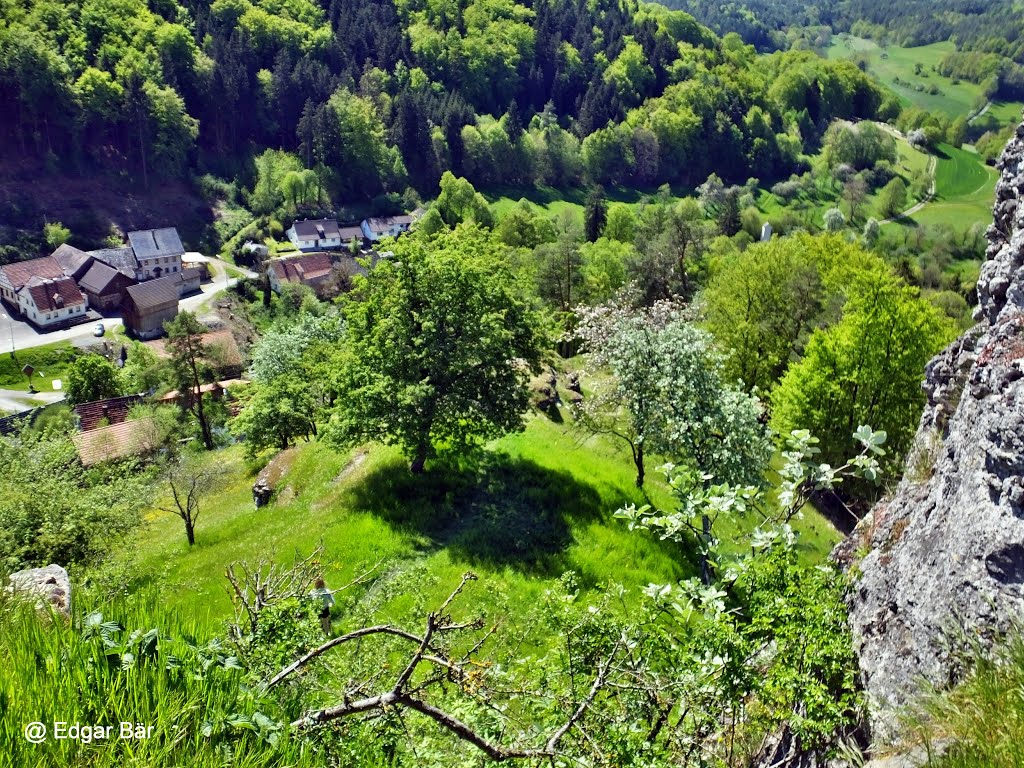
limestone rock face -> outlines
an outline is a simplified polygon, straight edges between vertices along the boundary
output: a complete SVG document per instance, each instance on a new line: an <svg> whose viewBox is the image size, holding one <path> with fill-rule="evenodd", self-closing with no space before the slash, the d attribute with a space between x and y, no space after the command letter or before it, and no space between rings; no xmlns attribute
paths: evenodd
<svg viewBox="0 0 1024 768"><path fill-rule="evenodd" d="M71 609L71 585L67 571L59 565L52 564L42 568L29 569L16 572L9 577L10 583L7 589L14 594L35 600L40 608L50 605L59 613L69 617Z"/></svg>
<svg viewBox="0 0 1024 768"><path fill-rule="evenodd" d="M878 504L834 555L857 566L858 577L850 601L852 628L864 684L871 706L871 728L877 745L897 737L896 711L915 697L923 680L942 686L958 679L956 637L990 638L1013 618L1024 616L1024 124L1000 158L993 223L987 230L988 249L978 286L979 304L974 317L981 322L928 363L924 385L928 401L905 475L892 498Z"/></svg>

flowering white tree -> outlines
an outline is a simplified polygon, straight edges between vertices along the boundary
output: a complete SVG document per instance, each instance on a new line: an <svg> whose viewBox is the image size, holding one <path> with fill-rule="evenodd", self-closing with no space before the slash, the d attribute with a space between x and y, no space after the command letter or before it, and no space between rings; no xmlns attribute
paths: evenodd
<svg viewBox="0 0 1024 768"><path fill-rule="evenodd" d="M617 302L594 308L580 308L576 332L593 364L610 372L612 377L577 408L578 422L591 432L615 435L629 445L637 472L636 486L644 484L646 455L656 452L708 472L713 468L717 476L735 483L759 485L772 450L764 427L760 424L761 404L756 398L722 380L722 358L714 348L711 335L694 325L675 303L661 301L649 309L633 310Z"/></svg>

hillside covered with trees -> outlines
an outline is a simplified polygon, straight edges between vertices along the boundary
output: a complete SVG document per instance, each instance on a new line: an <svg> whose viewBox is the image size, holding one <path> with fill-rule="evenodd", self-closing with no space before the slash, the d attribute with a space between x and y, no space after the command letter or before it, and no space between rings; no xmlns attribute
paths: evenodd
<svg viewBox="0 0 1024 768"><path fill-rule="evenodd" d="M206 172L252 184L254 157L267 148L294 153L332 198L347 202L411 188L432 197L444 169L483 185L496 181L573 184L585 177L626 179L647 185L679 181L697 183L713 169L730 179L787 173L833 118L888 116L893 105L870 79L848 63L823 61L804 53L785 53L762 61L735 36L719 38L685 14L646 4L477 1L455 7L429 2L342 2L218 0L214 3L74 2L10 2L0 7L0 104L6 115L1 143L4 156L32 155L56 170L122 169L142 183Z"/></svg>

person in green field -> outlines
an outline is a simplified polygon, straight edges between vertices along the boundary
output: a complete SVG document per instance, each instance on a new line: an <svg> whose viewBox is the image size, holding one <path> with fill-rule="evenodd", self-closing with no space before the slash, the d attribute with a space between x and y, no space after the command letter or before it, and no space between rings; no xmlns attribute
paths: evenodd
<svg viewBox="0 0 1024 768"><path fill-rule="evenodd" d="M330 637L331 633L331 622L330 615L331 609L335 604L332 591L326 588L325 580L321 577L316 579L311 596L312 597L321 601L321 608L319 616L323 630L326 636Z"/></svg>

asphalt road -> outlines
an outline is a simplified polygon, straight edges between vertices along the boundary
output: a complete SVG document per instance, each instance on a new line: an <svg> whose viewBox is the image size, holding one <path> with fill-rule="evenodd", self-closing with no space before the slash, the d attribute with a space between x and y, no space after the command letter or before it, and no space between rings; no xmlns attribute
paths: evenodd
<svg viewBox="0 0 1024 768"><path fill-rule="evenodd" d="M0 309L0 352L4 353L31 348L60 341L87 341L93 337L96 322L89 322L66 329L40 333L27 323L11 319L6 309ZM210 258L208 262L211 268L212 280L201 285L201 292L183 299L179 304L179 309L197 312L206 306L211 298L236 282L235 278L227 279L224 262ZM108 331L122 323L120 316L107 316L102 321ZM247 272L248 277L256 274ZM0 409L6 410L1 403Z"/></svg>

